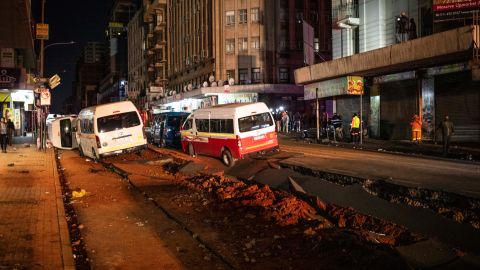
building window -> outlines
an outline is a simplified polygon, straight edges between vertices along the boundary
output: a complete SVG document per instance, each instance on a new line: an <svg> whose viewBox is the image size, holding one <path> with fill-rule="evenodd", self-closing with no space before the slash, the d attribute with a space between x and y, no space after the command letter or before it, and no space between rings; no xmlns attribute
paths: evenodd
<svg viewBox="0 0 480 270"><path fill-rule="evenodd" d="M226 53L235 53L235 40L233 39L228 39L225 41L226 47Z"/></svg>
<svg viewBox="0 0 480 270"><path fill-rule="evenodd" d="M247 10L245 9L240 9L239 12L239 24L243 24L247 23Z"/></svg>
<svg viewBox="0 0 480 270"><path fill-rule="evenodd" d="M287 40L285 38L281 38L281 39L279 43L279 47L280 51L283 51L287 49Z"/></svg>
<svg viewBox="0 0 480 270"><path fill-rule="evenodd" d="M227 80L234 79L235 81L235 70L227 70L226 73Z"/></svg>
<svg viewBox="0 0 480 270"><path fill-rule="evenodd" d="M248 38L244 38L246 37L242 38L239 38L238 40L239 52L246 52L248 49Z"/></svg>
<svg viewBox="0 0 480 270"><path fill-rule="evenodd" d="M285 83L289 83L290 80L289 75L289 69L287 68L279 68L279 81Z"/></svg>
<svg viewBox="0 0 480 270"><path fill-rule="evenodd" d="M246 84L248 79L248 69L239 69L239 83L242 84Z"/></svg>
<svg viewBox="0 0 480 270"><path fill-rule="evenodd" d="M235 23L235 11L226 11L226 25L229 26L234 25Z"/></svg>
<svg viewBox="0 0 480 270"><path fill-rule="evenodd" d="M252 68L252 76L251 74L252 82L255 83L260 83L261 81L261 79L260 68Z"/></svg>
<svg viewBox="0 0 480 270"><path fill-rule="evenodd" d="M259 12L259 8L252 8L251 11L251 22L255 22L256 23L260 22Z"/></svg>
<svg viewBox="0 0 480 270"><path fill-rule="evenodd" d="M260 49L260 38L258 37L252 37L251 40L251 45L252 49L256 49L256 50Z"/></svg>
<svg viewBox="0 0 480 270"><path fill-rule="evenodd" d="M314 48L315 52L319 52L320 49L319 38L314 38Z"/></svg>

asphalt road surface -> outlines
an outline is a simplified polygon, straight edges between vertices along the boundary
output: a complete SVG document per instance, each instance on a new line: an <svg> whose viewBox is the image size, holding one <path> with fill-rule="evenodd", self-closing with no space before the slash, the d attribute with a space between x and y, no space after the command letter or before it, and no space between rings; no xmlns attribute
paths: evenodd
<svg viewBox="0 0 480 270"><path fill-rule="evenodd" d="M405 186L426 188L430 189L447 191L476 198L480 198L480 164L478 163L434 158L436 159L432 159L415 156L393 154L381 152L363 151L352 149L348 149L332 146L308 144L309 143L281 140L280 147L281 151L301 153L309 158L301 157L289 159L289 162L295 162L307 167L313 168L335 173L373 179L381 179Z"/></svg>

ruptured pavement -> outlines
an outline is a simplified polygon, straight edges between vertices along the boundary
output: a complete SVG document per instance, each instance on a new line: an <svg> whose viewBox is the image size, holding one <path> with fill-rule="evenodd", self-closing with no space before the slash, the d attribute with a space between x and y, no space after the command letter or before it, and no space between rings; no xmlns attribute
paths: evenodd
<svg viewBox="0 0 480 270"><path fill-rule="evenodd" d="M45 152L36 150L34 146L28 143L14 145L8 148L6 153L0 153L0 269L75 269L70 243L67 225L65 218L62 196L59 184L55 159L53 150L49 149Z"/></svg>
<svg viewBox="0 0 480 270"><path fill-rule="evenodd" d="M378 180L383 180L405 186L426 188L436 190L441 190L476 198L480 198L480 164L475 162L448 160L449 159L432 159L413 156L400 155L381 152L362 151L331 146L311 144L286 140L281 140L281 150L289 152L303 153L308 158L302 157L289 159L287 163L294 164L299 164L306 167L320 169L324 171L346 175Z"/></svg>

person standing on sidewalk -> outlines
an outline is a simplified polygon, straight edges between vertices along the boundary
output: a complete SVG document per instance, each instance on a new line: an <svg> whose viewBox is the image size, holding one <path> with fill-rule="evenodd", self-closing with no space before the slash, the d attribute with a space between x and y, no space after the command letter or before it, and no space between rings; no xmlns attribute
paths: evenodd
<svg viewBox="0 0 480 270"><path fill-rule="evenodd" d="M421 133L422 123L421 119L418 115L414 114L412 118L412 120L410 124L412 129L412 141L415 142L420 143L421 141Z"/></svg>
<svg viewBox="0 0 480 270"><path fill-rule="evenodd" d="M7 131L8 143L11 147L12 146L13 140L13 136L15 129L14 123L10 120L12 119L8 119L7 122Z"/></svg>
<svg viewBox="0 0 480 270"><path fill-rule="evenodd" d="M360 119L356 113L354 113L352 117L351 125L350 130L352 141L354 143L359 142L360 137Z"/></svg>
<svg viewBox="0 0 480 270"><path fill-rule="evenodd" d="M295 112L297 113L293 116L294 122L294 130L298 132L302 131L301 130L301 114L299 112Z"/></svg>
<svg viewBox="0 0 480 270"><path fill-rule="evenodd" d="M448 115L446 115L444 119L441 123L439 127L439 130L440 128L442 133L443 149L443 154L445 157L448 153L451 137L453 135L454 131L454 126L452 120L451 122Z"/></svg>
<svg viewBox="0 0 480 270"><path fill-rule="evenodd" d="M6 153L7 143L7 128L8 130L7 124L5 120L6 119L2 117L0 120L0 142L1 148L3 153Z"/></svg>
<svg viewBox="0 0 480 270"><path fill-rule="evenodd" d="M283 132L288 133L289 131L289 124L290 118L287 112L285 110L282 115L282 120Z"/></svg>

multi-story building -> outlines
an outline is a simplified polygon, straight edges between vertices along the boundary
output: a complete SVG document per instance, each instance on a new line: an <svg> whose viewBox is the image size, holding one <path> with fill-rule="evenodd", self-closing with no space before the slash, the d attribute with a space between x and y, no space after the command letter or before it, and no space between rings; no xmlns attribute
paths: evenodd
<svg viewBox="0 0 480 270"><path fill-rule="evenodd" d="M76 106L71 106L72 111L77 113L80 109L97 104L97 94L99 85L104 77L104 70L105 66L104 55L104 44L97 42L88 42L84 47L81 57L77 60L76 67L76 78L74 83L75 95L74 103Z"/></svg>
<svg viewBox="0 0 480 270"><path fill-rule="evenodd" d="M84 46L83 51L83 55L82 55L84 64L85 63L98 63L103 62L104 55L105 51L105 47L104 43L100 42L89 42Z"/></svg>
<svg viewBox="0 0 480 270"><path fill-rule="evenodd" d="M168 10L168 88L161 102L178 110L185 109L189 110L218 103L257 101L265 101L273 108L284 107L289 110L303 110L303 101L297 102L298 98L303 96L303 88L294 85L293 74L294 69L305 65L303 50L304 45L303 32L303 20L314 27L314 45L316 52L316 62L320 62L331 58L330 6L328 1L312 0L297 1L293 0L267 1L226 0L222 1L202 0L198 1L188 0L186 1L169 1Z"/></svg>
<svg viewBox="0 0 480 270"><path fill-rule="evenodd" d="M0 16L0 117L5 117L13 121L17 135L32 130L34 103L33 84L29 84L27 78L29 74L35 75L37 61L35 53L32 26L32 14L30 1L4 0L0 2L0 8L2 16Z"/></svg>
<svg viewBox="0 0 480 270"><path fill-rule="evenodd" d="M320 100L323 112L330 115L335 112L343 116L346 128L353 113L361 113L371 137L397 140L410 139L410 122L414 114L422 117L423 140L439 138L436 127L448 114L456 126L453 140L462 141L480 141L480 91L480 65L479 47L480 31L478 19L480 4L476 1L450 1L446 4L439 0L430 1L376 0L334 0L332 5L333 29L332 28L333 60L295 70L296 83L305 86L305 100ZM459 6L456 2L463 2Z"/></svg>
<svg viewBox="0 0 480 270"><path fill-rule="evenodd" d="M144 24L143 9L140 9L128 24L128 88L126 94L127 98L136 104L137 108L141 109L145 109L146 97L147 82L148 78L147 73L146 52L145 41L146 36Z"/></svg>
<svg viewBox="0 0 480 270"><path fill-rule="evenodd" d="M167 0L144 0L144 20L147 34L145 44L146 48L147 80L146 95L144 105L144 109L151 109L153 105L158 104L161 98L166 95L168 84L168 54L167 37L168 33L167 28ZM172 1L168 1L169 5L173 3Z"/></svg>
<svg viewBox="0 0 480 270"><path fill-rule="evenodd" d="M128 70L127 33L127 23L132 19L136 12L137 7L136 0L115 0L111 11L109 21L105 31L106 35L105 50L105 76L100 83L97 96L97 103L103 103L112 102L126 99L126 95Z"/></svg>

